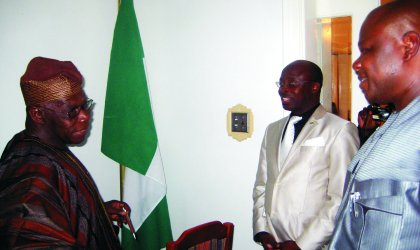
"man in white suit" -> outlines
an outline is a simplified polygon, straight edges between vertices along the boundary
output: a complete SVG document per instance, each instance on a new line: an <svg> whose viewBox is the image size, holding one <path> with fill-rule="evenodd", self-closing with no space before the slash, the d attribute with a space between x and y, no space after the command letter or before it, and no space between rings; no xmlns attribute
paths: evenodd
<svg viewBox="0 0 420 250"><path fill-rule="evenodd" d="M300 60L287 65L282 72L279 84L279 92L284 110L292 111L290 115L268 126L262 143L259 164L253 194L254 203L253 214L253 220L254 240L261 243L265 250L272 249L281 249L285 250L296 249L310 250L321 249L329 240L334 228L334 218L341 202L347 167L358 149L359 144L358 131L354 124L326 111L320 103L320 94L323 78L320 68L312 62ZM291 123L296 119L300 121Z"/></svg>

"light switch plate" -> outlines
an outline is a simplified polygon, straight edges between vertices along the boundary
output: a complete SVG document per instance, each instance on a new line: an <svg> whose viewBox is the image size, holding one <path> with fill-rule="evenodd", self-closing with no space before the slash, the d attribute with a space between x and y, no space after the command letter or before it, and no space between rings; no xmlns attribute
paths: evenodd
<svg viewBox="0 0 420 250"><path fill-rule="evenodd" d="M244 106L240 104L228 109L227 119L227 123L228 135L239 141L242 141L250 138L253 132L253 115L251 110Z"/></svg>
<svg viewBox="0 0 420 250"><path fill-rule="evenodd" d="M240 113L234 112L236 113L232 113L232 118L231 116L232 124L232 132L239 132L248 133L248 113Z"/></svg>

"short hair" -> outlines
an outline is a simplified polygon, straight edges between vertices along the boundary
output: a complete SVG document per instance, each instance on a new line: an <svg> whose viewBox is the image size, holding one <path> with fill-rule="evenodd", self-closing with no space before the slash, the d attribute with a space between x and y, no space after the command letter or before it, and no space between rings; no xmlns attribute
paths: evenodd
<svg viewBox="0 0 420 250"><path fill-rule="evenodd" d="M310 64L312 68L313 72L313 77L314 81L318 82L318 84L319 82L322 88L323 82L323 75L322 71L318 65L312 62L307 61L310 63Z"/></svg>
<svg viewBox="0 0 420 250"><path fill-rule="evenodd" d="M323 75L322 71L318 65L310 61L306 60L297 60L284 67L286 68L290 66L292 66L299 65L304 67L306 75L307 73L309 77L309 79L319 83L320 85L320 87L322 87L323 81Z"/></svg>

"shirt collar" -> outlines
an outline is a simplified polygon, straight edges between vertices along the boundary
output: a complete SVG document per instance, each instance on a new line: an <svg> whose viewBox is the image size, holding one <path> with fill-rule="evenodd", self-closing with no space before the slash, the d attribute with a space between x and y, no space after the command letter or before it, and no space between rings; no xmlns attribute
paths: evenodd
<svg viewBox="0 0 420 250"><path fill-rule="evenodd" d="M290 117L295 116L299 116L306 120L310 118L315 111L320 105L320 103L319 103L312 108L300 115L298 115L292 112L290 115Z"/></svg>

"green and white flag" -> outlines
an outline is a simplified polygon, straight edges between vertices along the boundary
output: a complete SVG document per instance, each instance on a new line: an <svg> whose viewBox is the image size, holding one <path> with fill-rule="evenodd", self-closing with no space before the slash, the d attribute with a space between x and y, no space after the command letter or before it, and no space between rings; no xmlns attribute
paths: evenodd
<svg viewBox="0 0 420 250"><path fill-rule="evenodd" d="M122 227L122 249L133 249L156 250L166 247L166 242L172 240L172 235L166 197L166 185L162 162L153 117L148 88L144 59L144 55L136 15L134 9L133 0L122 0L120 5L113 38L105 104L101 150L106 156L127 167L125 172L124 195L123 199L132 208L131 217L136 232L137 240L134 239L128 227Z"/></svg>

